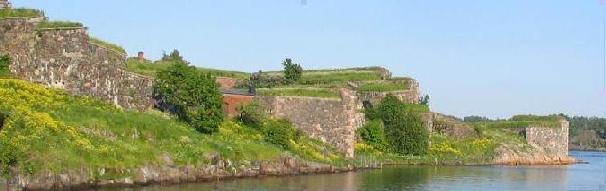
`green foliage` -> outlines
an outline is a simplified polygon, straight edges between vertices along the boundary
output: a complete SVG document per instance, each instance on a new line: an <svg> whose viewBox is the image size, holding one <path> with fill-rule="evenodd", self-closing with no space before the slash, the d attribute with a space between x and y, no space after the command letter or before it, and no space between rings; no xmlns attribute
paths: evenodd
<svg viewBox="0 0 606 191"><path fill-rule="evenodd" d="M7 55L0 55L0 78L8 77L11 75L9 67L11 62L10 57Z"/></svg>
<svg viewBox="0 0 606 191"><path fill-rule="evenodd" d="M179 61L183 60L183 58L178 50L174 49L168 56L164 51L161 60L164 61Z"/></svg>
<svg viewBox="0 0 606 191"><path fill-rule="evenodd" d="M248 126L257 128L261 128L265 119L267 118L267 116L265 112L265 108L258 101L254 101L249 103L241 105L238 108L238 112L239 110L240 114L238 118L241 122Z"/></svg>
<svg viewBox="0 0 606 191"><path fill-rule="evenodd" d="M159 72L155 80L154 87L155 94L157 98L162 104L161 109L175 113L182 120L186 122L200 132L205 133L213 133L217 131L219 124L223 121L222 96L218 89L218 85L210 74L206 74L198 71L193 67L189 66L185 61L180 61L172 65L165 70Z"/></svg>
<svg viewBox="0 0 606 191"><path fill-rule="evenodd" d="M83 24L78 22L68 21L50 21L47 20L40 22L37 27L40 29L47 29L62 28L66 28L83 27Z"/></svg>
<svg viewBox="0 0 606 191"><path fill-rule="evenodd" d="M429 105L429 99L430 99L429 95L426 95L422 97L419 99L419 104L424 105Z"/></svg>
<svg viewBox="0 0 606 191"><path fill-rule="evenodd" d="M358 87L358 91L365 92L381 92L398 91L407 90L409 87L409 82L407 81L373 81L371 82L363 83Z"/></svg>
<svg viewBox="0 0 606 191"><path fill-rule="evenodd" d="M151 61L140 61L136 58L128 58L126 64L127 62L127 70L131 72L137 73L143 75L150 76L154 77L160 71L165 70L172 65L180 61L169 60L165 61L161 60L153 62ZM214 76L219 77L227 77L239 79L243 80L248 79L250 75L249 73L234 71L220 70L204 68L196 67L199 72L209 73Z"/></svg>
<svg viewBox="0 0 606 191"><path fill-rule="evenodd" d="M364 125L364 126L358 129L357 132L358 136L367 144L380 151L385 151L388 147L388 142L386 139L383 126L382 121L378 120L373 120L368 122Z"/></svg>
<svg viewBox="0 0 606 191"><path fill-rule="evenodd" d="M94 37L90 37L89 39L89 43L97 45L117 52L122 54L126 54L126 50L120 46L119 45L107 42Z"/></svg>
<svg viewBox="0 0 606 191"><path fill-rule="evenodd" d="M303 71L301 78L296 84L298 85L302 85L318 87L338 87L346 85L347 82L352 81L371 81L382 80L381 70L377 67L370 67L368 68L354 68L346 69L324 70L307 70ZM277 72L263 72L262 78L275 79L284 79L282 70ZM285 85L287 84L274 83L274 86L270 87L276 87L279 85ZM260 87L267 87L265 86L257 86Z"/></svg>
<svg viewBox="0 0 606 191"><path fill-rule="evenodd" d="M289 148L290 141L296 139L295 135L297 131L293 128L291 123L287 121L283 120L268 120L263 127L263 131L265 136L265 140L270 143L281 147L287 149Z"/></svg>
<svg viewBox="0 0 606 191"><path fill-rule="evenodd" d="M429 134L423 125L422 119L418 113L414 111L414 108L407 108L408 105L403 103L394 96L388 94L382 101L378 107L375 115L379 117L383 122L385 129L385 135L393 151L402 155L422 155L426 153L429 143Z"/></svg>
<svg viewBox="0 0 606 191"><path fill-rule="evenodd" d="M532 126L539 127L556 128L560 127L560 120L564 118L557 116L546 116L524 115L517 115L508 120L485 120L485 118L478 118L476 117L472 118L468 118L467 121L473 121L469 123L475 126L480 126L488 128L524 128Z"/></svg>
<svg viewBox="0 0 606 191"><path fill-rule="evenodd" d="M294 83L300 80L303 72L303 69L299 64L293 63L291 59L289 58L288 58L282 63L284 67L284 77L286 81L290 84Z"/></svg>
<svg viewBox="0 0 606 191"><path fill-rule="evenodd" d="M212 156L218 155L223 159L228 159L240 165L249 165L255 161L266 161L277 160L286 155L318 162L333 164L345 160L333 148L316 140L301 135L295 141L289 143L289 150L265 142L263 131L228 121L222 122L218 132L212 135L197 133L193 128L169 115L157 111L137 112L121 110L110 104L87 97L71 97L59 90L47 89L40 85L20 80L0 80L0 115L4 118L0 131L0 170L5 176L9 166L18 169L21 175L35 174L39 172L62 173L84 170L92 172L102 168L116 172L97 177L103 180L126 176L129 170L146 166L156 166L165 165L164 156L170 157L177 166L193 165L195 166L208 165Z"/></svg>
<svg viewBox="0 0 606 191"><path fill-rule="evenodd" d="M540 122L538 121L548 122L558 122L562 119L563 119L562 117L555 115L546 116L528 115L516 115L511 118L512 121L533 121Z"/></svg>
<svg viewBox="0 0 606 191"><path fill-rule="evenodd" d="M259 95L268 96L294 96L311 97L334 98L340 98L340 94L335 89L321 88L260 88L256 90Z"/></svg>
<svg viewBox="0 0 606 191"><path fill-rule="evenodd" d="M29 9L20 8L16 9L0 9L0 18L34 18L41 17L43 16L43 12L39 10L33 9Z"/></svg>
<svg viewBox="0 0 606 191"><path fill-rule="evenodd" d="M491 161L494 157L497 144L493 139L485 137L472 139L454 139L444 136L435 134L431 136L431 146L429 150L429 156L437 160L441 164L483 164Z"/></svg>
<svg viewBox="0 0 606 191"><path fill-rule="evenodd" d="M471 122L469 123L476 122L483 122L492 121L492 120L486 117L480 116L467 116L463 118L464 122Z"/></svg>

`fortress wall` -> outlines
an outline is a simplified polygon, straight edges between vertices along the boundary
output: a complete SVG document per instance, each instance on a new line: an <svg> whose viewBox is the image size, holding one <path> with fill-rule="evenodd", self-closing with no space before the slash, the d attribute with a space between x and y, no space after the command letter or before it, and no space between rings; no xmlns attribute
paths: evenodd
<svg viewBox="0 0 606 191"><path fill-rule="evenodd" d="M538 146L538 147L542 148L549 154L560 157L568 157L569 127L569 122L565 120L560 120L560 128L538 127L529 127L525 129L525 133L526 139L529 144Z"/></svg>
<svg viewBox="0 0 606 191"><path fill-rule="evenodd" d="M358 92L359 99L360 103L367 101L373 105L378 105L386 96L390 94L395 96L402 101L407 103L418 104L420 95L419 84L416 80L411 79L409 82L409 87L407 90L399 91L377 92Z"/></svg>
<svg viewBox="0 0 606 191"><path fill-rule="evenodd" d="M321 140L335 147L349 157L354 157L355 130L364 123L364 119L363 114L358 113L357 97L353 91L341 89L341 99L316 98L312 97L298 97L278 96L256 97L266 108L268 113L273 117L289 119L296 127L310 136Z"/></svg>
<svg viewBox="0 0 606 191"><path fill-rule="evenodd" d="M61 88L74 95L93 96L113 103L119 106L130 109L144 110L153 106L152 87L153 79L131 73L125 70L125 62L126 56L106 48L94 44L90 44L87 29L79 27L73 28L45 29L36 29L36 25L42 19L2 19L0 23L0 54L9 54L12 60L11 71L19 78L39 83L48 87Z"/></svg>

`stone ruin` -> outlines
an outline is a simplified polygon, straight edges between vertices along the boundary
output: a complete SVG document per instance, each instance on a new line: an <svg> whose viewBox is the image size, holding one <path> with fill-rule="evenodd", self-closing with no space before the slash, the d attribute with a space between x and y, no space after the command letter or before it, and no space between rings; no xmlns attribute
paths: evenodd
<svg viewBox="0 0 606 191"><path fill-rule="evenodd" d="M7 9L11 8L11 3L7 0L0 0L0 9Z"/></svg>

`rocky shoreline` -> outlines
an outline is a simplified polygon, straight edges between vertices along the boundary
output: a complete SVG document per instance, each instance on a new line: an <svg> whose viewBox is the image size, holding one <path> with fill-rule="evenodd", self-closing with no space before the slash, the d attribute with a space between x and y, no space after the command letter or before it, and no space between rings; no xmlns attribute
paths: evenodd
<svg viewBox="0 0 606 191"><path fill-rule="evenodd" d="M283 157L278 160L258 162L249 165L235 164L228 160L218 160L209 165L195 167L190 165L177 167L171 165L159 167L148 166L136 169L120 170L121 174L131 174L120 178L99 179L98 176L103 176L112 172L108 169L97 169L97 177L91 175L90 171L84 170L58 174L52 173L41 173L42 175L33 176L15 175L11 181L10 190L78 190L105 187L133 187L157 184L180 184L242 178L252 177L275 176L286 176L316 174L327 174L348 172L363 169L376 169L383 166L375 166L355 167L351 165L340 167L312 162L304 161L289 157ZM576 159L569 157L564 157L550 156L538 154L501 154L490 163L485 165L568 165L577 163Z"/></svg>
<svg viewBox="0 0 606 191"><path fill-rule="evenodd" d="M248 177L271 176L283 176L313 174L338 173L352 171L361 168L356 168L350 165L343 167L339 167L312 162L303 161L288 157L284 157L274 161L264 161L249 165L237 165L228 160L219 160L210 165L195 167L190 165L181 167L171 166L156 167L148 166L140 168L127 170L120 170L120 173L132 175L120 178L104 179L100 180L91 175L90 171L84 170L58 174L50 173L41 173L41 175L34 176L16 175L11 181L10 190L79 190L88 188L109 187L123 187L142 186L154 184L175 184L199 182ZM109 169L97 169L98 175L102 176L108 173Z"/></svg>

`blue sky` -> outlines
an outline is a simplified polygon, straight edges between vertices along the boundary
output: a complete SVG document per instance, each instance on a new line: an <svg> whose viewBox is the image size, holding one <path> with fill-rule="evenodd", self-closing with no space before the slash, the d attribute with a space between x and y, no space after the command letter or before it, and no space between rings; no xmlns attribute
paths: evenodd
<svg viewBox="0 0 606 191"><path fill-rule="evenodd" d="M380 1L344 0L307 0L307 5L302 5L300 0L172 0L168 1L120 0L12 0L15 7L31 7L43 9L51 19L80 21L89 27L92 35L123 45L132 56L142 50L151 58L158 58L164 50L179 49L186 58L198 66L242 71L273 70L279 69L281 60L286 57L292 58L307 68L325 68L367 66L385 66L396 75L413 77L420 81L423 92L430 95L432 110L457 116L478 115L502 118L517 114L540 114L561 113L606 117L606 91L604 87L604 67L602 63L603 19L605 7L601 7L597 0L515 0L501 1L467 0L452 1L440 0L386 0Z"/></svg>

